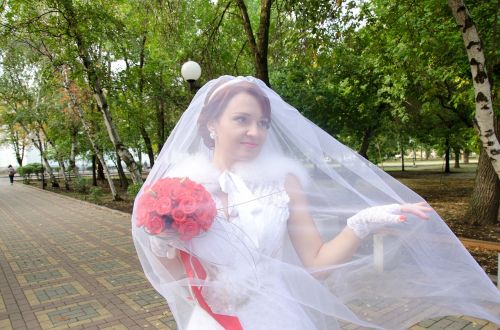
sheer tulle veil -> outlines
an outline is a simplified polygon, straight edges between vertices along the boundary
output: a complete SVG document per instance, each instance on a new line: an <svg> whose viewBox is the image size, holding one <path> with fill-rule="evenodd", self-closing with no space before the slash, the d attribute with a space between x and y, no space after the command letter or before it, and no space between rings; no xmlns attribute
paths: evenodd
<svg viewBox="0 0 500 330"><path fill-rule="evenodd" d="M189 287L195 282L205 292L209 303L214 311L238 317L240 313L251 313L250 304L268 301L277 303L260 307L280 315L285 319L298 312L308 328L333 329L353 325L369 328L402 329L429 318L448 315L470 315L500 324L500 292L436 212L431 212L429 220L425 221L409 215L406 222L387 226L366 237L352 259L344 263L315 269L304 267L286 233L261 236L274 241L272 252L268 249L269 243L244 238L252 235L253 227L237 228L222 217L217 217L208 231L188 241L154 237L135 224L141 206L137 202L149 187L162 178L186 176L204 185L210 193L220 188L220 174L211 162L213 149L208 147L198 127L199 114L212 97L230 86L246 83L256 85L269 100L271 121L266 141L258 157L234 171L251 190L259 182L274 181L288 171L298 177L308 201L308 209L324 241L330 240L345 227L347 218L368 207L397 203L412 203L424 201L420 196L338 141L303 116L260 80L252 77L223 76L205 84L197 93L170 135L136 200L132 220L132 232L137 252L145 273L152 285L166 300L180 329L187 329L196 304ZM181 263L167 256L170 246L197 257L209 275L192 280L186 277ZM211 301L231 301L232 310L226 310ZM211 276L221 269L228 269L225 276ZM253 306L253 313L258 325L259 307ZM215 293L215 298L209 299L210 292ZM245 231L242 237L236 231Z"/></svg>

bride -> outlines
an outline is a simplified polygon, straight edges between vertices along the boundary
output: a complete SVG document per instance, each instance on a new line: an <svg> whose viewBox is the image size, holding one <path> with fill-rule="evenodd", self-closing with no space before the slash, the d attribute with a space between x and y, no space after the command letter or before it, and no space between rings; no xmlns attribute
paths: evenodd
<svg viewBox="0 0 500 330"><path fill-rule="evenodd" d="M152 236L137 225L137 216L142 204L137 202L146 191L143 187L136 200L132 222L132 231L138 255L146 275L156 290L165 297L180 329L324 329L351 328L355 325L367 328L401 329L435 316L467 314L500 323L500 295L487 276L435 212L419 196L337 141L308 120L259 80L251 77L223 76L206 84L197 94L171 134L145 184L148 188L161 178L187 178L203 185L215 202L217 213L210 229L185 241L166 231Z"/></svg>

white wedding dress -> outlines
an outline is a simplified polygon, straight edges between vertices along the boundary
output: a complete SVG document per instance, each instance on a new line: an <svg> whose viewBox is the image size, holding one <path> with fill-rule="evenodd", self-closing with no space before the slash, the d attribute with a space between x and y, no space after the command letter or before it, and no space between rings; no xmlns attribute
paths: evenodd
<svg viewBox="0 0 500 330"><path fill-rule="evenodd" d="M248 216L247 210L242 210L246 205L229 207L230 218L226 220L221 201L217 199L219 225L225 228L223 232L232 234L231 239L232 248L218 251L222 264L209 266L209 276L215 281L223 285L204 289L204 296L214 312L227 315L234 315L238 317L244 329L309 329L314 328L301 308L294 303L283 297L287 289L284 285L279 272L273 272L273 265L267 262L267 256L273 259L280 258L286 232L286 225L288 217L288 196L284 190L283 183L275 183L250 185L250 190L256 198L260 198L261 208ZM232 200L236 192L230 190L228 194L229 200L229 205L234 205ZM205 256L203 251L210 251L202 248L197 250L201 259L212 256Z"/></svg>
<svg viewBox="0 0 500 330"><path fill-rule="evenodd" d="M199 156L190 156L172 171L168 176L188 176L193 180L203 183L212 194L216 203L217 211L216 219L209 232L192 240L190 250L202 261L212 285L203 288L203 296L214 313L237 316L244 329L314 329L315 327L303 309L291 298L280 269L276 269L276 260L280 260L287 233L287 222L289 215L289 197L285 190L284 183L286 174L291 173L305 181L307 176L304 170L298 164L285 158L275 159L274 163L280 163L281 176L271 172L264 175L255 164L242 164L236 167L234 172L225 171L221 174L207 160ZM221 192L226 193L228 198L226 210L218 195Z"/></svg>
<svg viewBox="0 0 500 330"><path fill-rule="evenodd" d="M283 278L283 269L277 269L276 260L281 260L283 249L287 235L287 222L289 215L289 197L283 185L287 174L292 174L306 182L307 174L297 163L285 158L275 158L274 163L279 163L280 175L273 173L263 174L255 164L242 164L233 171L218 172L208 160L198 156L190 156L173 169L168 176L175 177L187 176L196 181L201 183L211 192L217 207L217 215L210 231L192 240L189 249L202 263L207 272L211 285L203 287L203 296L214 313L237 316L244 329L315 329L310 317L299 304L294 301ZM222 192L227 194L228 200L226 209L218 195ZM154 243L155 249L162 248L159 241ZM151 241L158 240L152 235ZM200 323L199 328L204 328Z"/></svg>

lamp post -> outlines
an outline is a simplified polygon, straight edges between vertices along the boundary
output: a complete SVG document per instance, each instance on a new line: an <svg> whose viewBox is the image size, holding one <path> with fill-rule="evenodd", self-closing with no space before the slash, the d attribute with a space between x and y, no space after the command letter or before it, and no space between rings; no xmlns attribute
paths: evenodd
<svg viewBox="0 0 500 330"><path fill-rule="evenodd" d="M181 72L183 79L189 83L190 89L192 92L196 92L199 88L196 84L196 80L200 79L201 73L201 69L200 65L196 62L189 60L183 64L181 68Z"/></svg>

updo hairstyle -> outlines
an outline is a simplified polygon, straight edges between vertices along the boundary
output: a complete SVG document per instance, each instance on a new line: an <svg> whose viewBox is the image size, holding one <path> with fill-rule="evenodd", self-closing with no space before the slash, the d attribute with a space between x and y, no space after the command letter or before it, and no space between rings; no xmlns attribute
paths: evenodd
<svg viewBox="0 0 500 330"><path fill-rule="evenodd" d="M234 82L231 80L229 81L223 81L214 86L208 94L198 119L198 133L202 138L204 143L208 148L213 149L215 145L214 140L210 138L210 133L207 126L209 122L218 120L226 108L229 102L237 95L243 93L253 96L257 101L262 109L263 115L270 123L271 121L271 108L269 99L258 86L252 83L245 81Z"/></svg>

